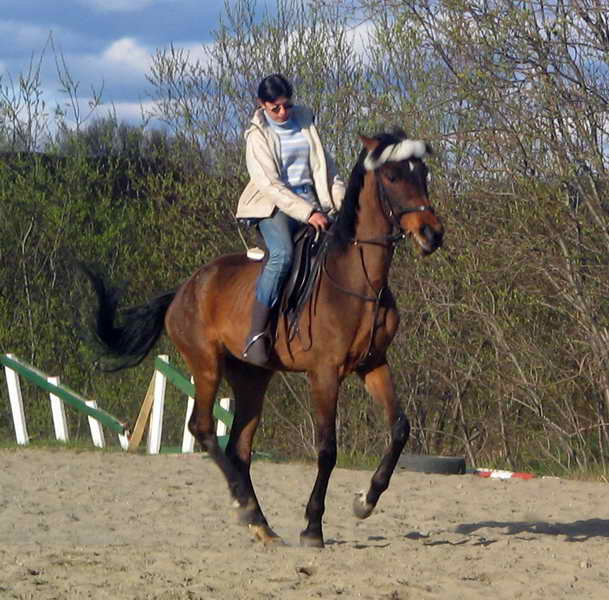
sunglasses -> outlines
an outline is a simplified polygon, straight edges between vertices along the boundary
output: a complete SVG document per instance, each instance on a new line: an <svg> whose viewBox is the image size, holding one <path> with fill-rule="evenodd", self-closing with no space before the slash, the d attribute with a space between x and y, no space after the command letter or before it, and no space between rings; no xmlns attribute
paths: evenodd
<svg viewBox="0 0 609 600"><path fill-rule="evenodd" d="M286 110L286 111L291 109L295 105L292 103L288 103L284 104L278 104L271 108L270 110L274 113L279 113L282 108Z"/></svg>

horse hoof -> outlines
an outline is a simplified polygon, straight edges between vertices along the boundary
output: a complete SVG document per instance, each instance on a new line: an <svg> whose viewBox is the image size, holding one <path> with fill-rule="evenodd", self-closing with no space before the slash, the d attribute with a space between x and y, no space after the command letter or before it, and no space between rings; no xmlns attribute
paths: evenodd
<svg viewBox="0 0 609 600"><path fill-rule="evenodd" d="M325 548L323 538L319 536L315 536L307 535L301 532L300 539L300 544L302 547L317 548L321 549Z"/></svg>
<svg viewBox="0 0 609 600"><path fill-rule="evenodd" d="M260 522L261 518L260 510L258 506L254 501L250 499L245 506L241 506L237 500L234 501L233 506L236 510L236 514L238 522L243 525L250 526L257 522Z"/></svg>
<svg viewBox="0 0 609 600"><path fill-rule="evenodd" d="M356 517L360 519L364 519L370 516L374 509L374 505L370 504L366 501L366 493L363 491L356 493L353 504L353 510Z"/></svg>
<svg viewBox="0 0 609 600"><path fill-rule="evenodd" d="M256 539L266 545L272 545L270 544L281 545L286 545L282 538L275 533L268 525L249 525L249 529L253 534Z"/></svg>

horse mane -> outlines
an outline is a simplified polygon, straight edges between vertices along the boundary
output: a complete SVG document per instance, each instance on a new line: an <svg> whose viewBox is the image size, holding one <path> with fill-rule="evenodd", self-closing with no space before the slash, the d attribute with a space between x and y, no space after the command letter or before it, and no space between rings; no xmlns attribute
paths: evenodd
<svg viewBox="0 0 609 600"><path fill-rule="evenodd" d="M335 223L332 228L333 238L333 246L341 252L346 249L355 236L359 206L359 197L363 184L366 170L363 164L369 152L364 147L360 153L356 163L351 172L342 205L340 209ZM380 143L371 154L373 159L377 159L388 146L398 143L407 139L407 135L402 129L396 128L390 133L379 133L373 137Z"/></svg>

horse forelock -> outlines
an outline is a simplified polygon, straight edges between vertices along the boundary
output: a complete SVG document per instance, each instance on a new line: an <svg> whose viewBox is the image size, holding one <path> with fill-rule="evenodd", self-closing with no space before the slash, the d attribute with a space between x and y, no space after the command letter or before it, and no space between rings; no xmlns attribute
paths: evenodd
<svg viewBox="0 0 609 600"><path fill-rule="evenodd" d="M408 139L402 131L396 134L386 134L375 137L379 142L378 146L372 151L368 153L364 161L364 168L368 171L373 171L379 168L384 164L388 162L397 162L414 159L422 159L428 152L428 146L424 141Z"/></svg>

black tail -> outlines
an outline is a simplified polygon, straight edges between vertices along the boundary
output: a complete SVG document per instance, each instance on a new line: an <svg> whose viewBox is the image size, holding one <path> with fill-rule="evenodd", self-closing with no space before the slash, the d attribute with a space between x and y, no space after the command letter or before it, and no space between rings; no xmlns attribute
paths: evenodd
<svg viewBox="0 0 609 600"><path fill-rule="evenodd" d="M116 289L108 288L102 277L81 263L81 268L89 278L97 295L98 303L93 329L97 341L102 349L102 354L113 359L113 366L107 370L114 371L135 366L142 362L163 333L165 313L175 296L175 291L169 292L153 299L144 305L122 309L118 308L120 293Z"/></svg>

